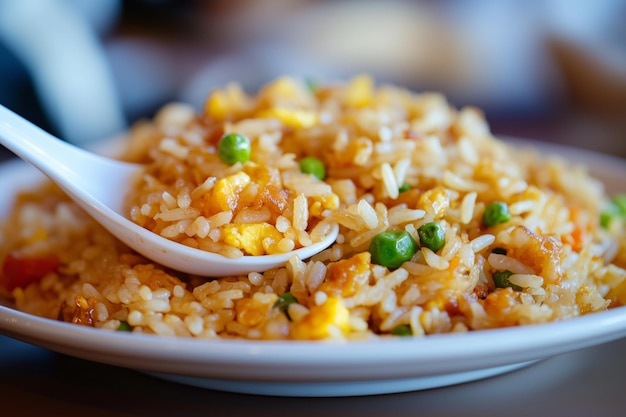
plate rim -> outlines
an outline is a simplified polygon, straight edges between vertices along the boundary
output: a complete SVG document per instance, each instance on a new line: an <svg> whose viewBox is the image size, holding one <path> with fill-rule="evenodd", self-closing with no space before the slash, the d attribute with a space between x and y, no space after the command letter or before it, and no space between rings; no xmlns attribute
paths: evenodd
<svg viewBox="0 0 626 417"><path fill-rule="evenodd" d="M537 360L612 341L626 336L626 307L619 307L606 311L549 323L483 330L473 332L441 334L418 338L384 338L345 342L323 341L254 341L238 339L226 339L212 340L166 337L154 335L116 332L77 325L34 316L0 304L0 332L17 339L63 353L120 366L128 366L128 361L139 360L132 368L156 372L173 373L173 367L185 365L187 370L182 375L211 378L242 379L258 379L258 375L248 378L238 369L228 369L232 366L255 366L257 372L266 373L263 380L282 381L345 381L362 379L364 375L370 375L371 379L398 377L423 376L470 371ZM366 364L374 367L385 364L390 370L366 371L352 368ZM294 370L314 372L311 376L300 377ZM276 366L291 367L290 371L275 370Z"/></svg>

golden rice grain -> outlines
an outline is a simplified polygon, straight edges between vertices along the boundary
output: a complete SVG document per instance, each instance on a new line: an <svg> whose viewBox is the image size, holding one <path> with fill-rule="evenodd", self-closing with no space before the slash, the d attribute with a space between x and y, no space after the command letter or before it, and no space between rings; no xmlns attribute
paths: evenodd
<svg viewBox="0 0 626 417"><path fill-rule="evenodd" d="M422 246L421 252L424 257L426 264L432 268L439 270L446 270L449 266L449 262L445 259L438 255L428 248Z"/></svg>
<svg viewBox="0 0 626 417"><path fill-rule="evenodd" d="M294 322L298 322L302 320L309 312L309 310L304 306L303 305L294 303L289 305L288 310L289 316Z"/></svg>
<svg viewBox="0 0 626 417"><path fill-rule="evenodd" d="M182 103L171 103L164 106L156 113L154 121L157 126L161 129L167 131L168 134L174 134L184 129L186 125L192 122L195 117L196 110L190 105Z"/></svg>
<svg viewBox="0 0 626 417"><path fill-rule="evenodd" d="M164 152L179 159L185 159L188 155L188 148L185 147L178 144L177 141L171 138L164 138L159 145L159 149Z"/></svg>
<svg viewBox="0 0 626 417"><path fill-rule="evenodd" d="M492 253L487 258L488 263L496 270L508 270L516 274L533 274L534 272L532 268L526 265L518 260L508 256Z"/></svg>
<svg viewBox="0 0 626 417"><path fill-rule="evenodd" d="M490 246L495 242L495 236L490 234L484 234L486 235L479 236L469 242L471 249L476 253L480 252Z"/></svg>
<svg viewBox="0 0 626 417"><path fill-rule="evenodd" d="M184 322L186 327L189 332L195 336L198 336L204 329L204 324L202 318L198 316L194 315L189 315L184 318Z"/></svg>
<svg viewBox="0 0 626 417"><path fill-rule="evenodd" d="M474 213L477 196L478 195L476 191L471 191L464 196L461 205L461 223L466 224L470 223L474 216Z"/></svg>
<svg viewBox="0 0 626 417"><path fill-rule="evenodd" d="M365 200L361 199L358 203L357 208L358 215L359 215L365 224L368 229L373 229L378 225L378 221L377 214L373 207Z"/></svg>
<svg viewBox="0 0 626 417"><path fill-rule="evenodd" d="M177 203L176 199L173 195L166 191L164 191L161 195L162 200L165 205L165 210L169 209L169 210L173 209L177 207ZM164 209L160 210L163 211Z"/></svg>
<svg viewBox="0 0 626 417"><path fill-rule="evenodd" d="M184 233L188 236L196 236L202 239L207 237L211 229L210 222L203 216L199 216L185 229Z"/></svg>
<svg viewBox="0 0 626 417"><path fill-rule="evenodd" d="M143 315L140 311L136 310L130 310L127 319L128 323L132 326L139 326L143 325Z"/></svg>
<svg viewBox="0 0 626 417"><path fill-rule="evenodd" d="M299 194L294 200L294 212L292 222L293 227L298 231L304 232L306 228L308 223L308 209L307 202L306 198L304 194Z"/></svg>
<svg viewBox="0 0 626 417"><path fill-rule="evenodd" d="M530 287L535 288L541 287L543 283L543 278L540 276L532 274L525 274L517 273L519 274L514 274L509 277L509 282L512 284L517 285L521 287L526 288Z"/></svg>
<svg viewBox="0 0 626 417"><path fill-rule="evenodd" d="M383 163L381 166L381 175L385 187L386 193L391 199L396 199L399 195L399 187L396 180L394 173L391 167L388 163Z"/></svg>
<svg viewBox="0 0 626 417"><path fill-rule="evenodd" d="M198 199L212 189L216 182L217 178L211 176L206 178L203 182L194 189L191 194L191 198L194 200Z"/></svg>
<svg viewBox="0 0 626 417"><path fill-rule="evenodd" d="M172 294L174 297L181 298L183 297L185 293L185 289L180 285L175 285L173 289Z"/></svg>
<svg viewBox="0 0 626 417"><path fill-rule="evenodd" d="M411 160L408 158L403 158L398 161L394 164L393 169L397 184L404 184L408 172L411 166Z"/></svg>
<svg viewBox="0 0 626 417"><path fill-rule="evenodd" d="M159 219L170 222L174 222L179 221L185 219L195 219L199 215L199 211L195 209L191 208L183 208L180 207L168 210L157 213L154 217L155 221Z"/></svg>
<svg viewBox="0 0 626 417"><path fill-rule="evenodd" d="M422 219L425 215L425 211L420 209L410 209L400 206L396 206L389 209L388 214L388 221L390 225L397 225L411 222Z"/></svg>

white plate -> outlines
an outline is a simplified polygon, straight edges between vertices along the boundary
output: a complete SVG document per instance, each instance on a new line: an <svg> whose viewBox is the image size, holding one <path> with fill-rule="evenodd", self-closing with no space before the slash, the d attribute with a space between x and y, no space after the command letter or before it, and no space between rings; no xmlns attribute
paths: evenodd
<svg viewBox="0 0 626 417"><path fill-rule="evenodd" d="M532 362L563 353L604 343L626 336L626 307L565 321L541 325L433 336L416 339L404 338L345 343L226 341L179 339L105 331L40 318L14 310L8 301L0 299L0 332L20 340L65 354L98 362L135 369L175 381L207 388L244 393L290 396L351 396L410 391L445 386L478 379L513 370ZM560 154L573 161L586 163L611 192L626 191L626 161L598 154L555 145L535 144L547 152ZM35 170L20 162L11 162L0 165L0 189L9 194L42 178ZM11 201L0 200L0 215L5 214Z"/></svg>

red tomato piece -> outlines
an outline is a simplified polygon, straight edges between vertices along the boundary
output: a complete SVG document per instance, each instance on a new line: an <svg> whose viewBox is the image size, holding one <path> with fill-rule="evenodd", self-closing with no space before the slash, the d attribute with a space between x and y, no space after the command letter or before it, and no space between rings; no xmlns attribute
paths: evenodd
<svg viewBox="0 0 626 417"><path fill-rule="evenodd" d="M55 256L44 256L29 258L21 258L12 254L8 254L5 258L2 269L2 274L0 277L0 286L11 292L15 287L25 287L32 283L37 282L43 278L48 273L53 272L59 267L59 259Z"/></svg>

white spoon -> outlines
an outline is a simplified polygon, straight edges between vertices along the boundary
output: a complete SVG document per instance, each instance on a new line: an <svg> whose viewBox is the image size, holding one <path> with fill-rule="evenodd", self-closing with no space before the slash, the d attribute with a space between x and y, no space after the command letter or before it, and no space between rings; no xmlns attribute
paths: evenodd
<svg viewBox="0 0 626 417"><path fill-rule="evenodd" d="M114 160L87 151L60 140L0 105L0 143L45 174L107 230L130 247L155 262L179 271L202 276L213 277L244 274L251 272L262 272L285 264L295 254L302 260L310 257L330 246L336 239L339 227L335 224L330 233L320 242L285 254L254 256L245 256L235 259L193 248L171 241L141 227L125 217L123 209L125 196L132 182L142 169L141 165Z"/></svg>

